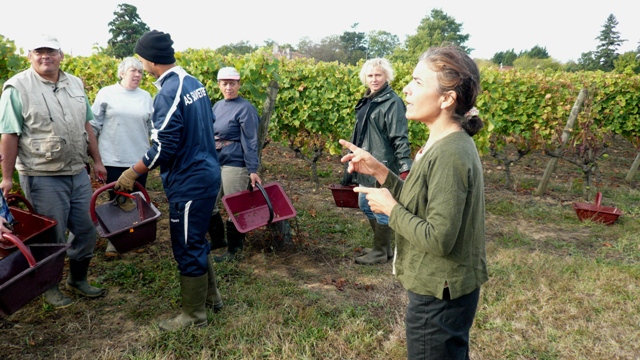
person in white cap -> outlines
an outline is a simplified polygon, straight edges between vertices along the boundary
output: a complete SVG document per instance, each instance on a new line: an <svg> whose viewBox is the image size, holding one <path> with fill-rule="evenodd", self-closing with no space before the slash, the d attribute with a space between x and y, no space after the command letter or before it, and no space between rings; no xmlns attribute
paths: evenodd
<svg viewBox="0 0 640 360"><path fill-rule="evenodd" d="M247 189L249 182L253 188L257 182L262 185L262 181L257 173L259 165L258 150L258 131L259 119L257 110L251 103L239 95L240 84L240 73L234 67L224 67L219 70L217 76L218 86L225 99L216 102L213 107L213 112L216 119L214 125L217 152L221 167L222 183L210 221L209 226L209 232L212 250L227 246L227 250L223 255L213 257L216 262L232 261L242 249L245 235L239 232L231 220L226 220L226 242L224 225L219 210L218 205L225 194L230 194Z"/></svg>
<svg viewBox="0 0 640 360"><path fill-rule="evenodd" d="M90 179L85 169L88 154L93 158L95 178L106 178L106 171L100 156L95 136L89 122L94 118L82 82L79 78L60 70L60 63L65 58L57 38L45 34L31 46L27 56L31 64L29 69L15 75L5 82L0 100L0 149L5 158L2 163L2 180L0 187L5 197L12 190L14 169L18 171L21 189L37 213L53 219L57 222L53 232L54 241L58 243L72 243L67 252L69 259L69 275L66 281L66 288L85 297L99 297L104 291L87 283L87 273L96 242L96 230L89 214L89 206L93 191ZM46 301L57 309L72 305L72 300L60 291L57 285L43 293Z"/></svg>

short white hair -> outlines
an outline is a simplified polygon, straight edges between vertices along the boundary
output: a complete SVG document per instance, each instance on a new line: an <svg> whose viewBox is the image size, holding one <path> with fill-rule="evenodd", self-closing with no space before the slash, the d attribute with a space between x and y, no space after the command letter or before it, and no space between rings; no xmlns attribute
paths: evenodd
<svg viewBox="0 0 640 360"><path fill-rule="evenodd" d="M134 68L138 70L143 71L143 67L142 63L138 58L134 57L125 57L121 62L118 67L118 75L119 79L123 78L122 74L126 72L129 68Z"/></svg>
<svg viewBox="0 0 640 360"><path fill-rule="evenodd" d="M361 81L365 86L367 85L366 78L369 73L375 68L379 68L383 70L387 76L387 80L390 84L394 78L394 71L390 63L387 59L383 58L374 58L366 61L363 65L359 75Z"/></svg>

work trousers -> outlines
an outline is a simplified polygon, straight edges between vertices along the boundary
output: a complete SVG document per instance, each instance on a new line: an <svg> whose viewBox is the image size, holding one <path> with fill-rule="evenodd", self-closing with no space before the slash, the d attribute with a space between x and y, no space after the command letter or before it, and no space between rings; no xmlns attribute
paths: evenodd
<svg viewBox="0 0 640 360"><path fill-rule="evenodd" d="M431 296L421 295L408 291L409 302L406 315L406 331L408 360L426 360L469 359L469 332L474 319L479 299L480 288L470 293L452 300L446 287L443 300Z"/></svg>
<svg viewBox="0 0 640 360"><path fill-rule="evenodd" d="M248 171L246 167L227 166L223 165L221 168L221 184L213 211L213 214L218 213L222 197L227 194L231 194L248 189L250 180Z"/></svg>
<svg viewBox="0 0 640 360"><path fill-rule="evenodd" d="M210 252L210 248L209 241L205 238L208 228L209 221L214 205L214 197L200 199L181 202L173 202L169 204L170 226L171 241L174 258L177 262L180 275L191 277L198 277L207 273L207 258Z"/></svg>
<svg viewBox="0 0 640 360"><path fill-rule="evenodd" d="M20 175L20 184L27 200L32 204L36 213L55 220L57 224L53 229L54 242L61 244L68 242L72 244L67 251L68 258L77 261L92 257L96 242L96 230L89 213L90 202L93 191L88 173L84 170L77 175L49 176L32 176ZM65 233L69 231L68 237Z"/></svg>

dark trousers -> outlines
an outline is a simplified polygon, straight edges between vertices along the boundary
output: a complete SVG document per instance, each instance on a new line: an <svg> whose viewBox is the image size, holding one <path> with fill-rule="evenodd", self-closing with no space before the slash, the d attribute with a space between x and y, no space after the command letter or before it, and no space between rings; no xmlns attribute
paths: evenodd
<svg viewBox="0 0 640 360"><path fill-rule="evenodd" d="M209 241L204 237L207 233L210 217L214 207L215 197L194 200L183 202L170 202L169 206L170 228L171 239L173 254L178 265L178 269L181 276L198 277L208 272L208 256L210 252L210 246Z"/></svg>
<svg viewBox="0 0 640 360"><path fill-rule="evenodd" d="M471 293L452 300L450 298L448 289L446 289L442 300L432 296L421 295L408 291L409 302L406 315L406 332L408 356L409 360L427 359L434 360L457 359L469 359L469 332L474 319L479 299L480 288Z"/></svg>

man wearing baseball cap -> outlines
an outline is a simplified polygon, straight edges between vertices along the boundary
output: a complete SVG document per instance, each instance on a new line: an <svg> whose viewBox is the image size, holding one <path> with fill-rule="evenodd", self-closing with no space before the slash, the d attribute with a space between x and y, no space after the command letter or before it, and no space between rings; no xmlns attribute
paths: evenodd
<svg viewBox="0 0 640 360"><path fill-rule="evenodd" d="M0 187L5 197L12 190L14 169L18 171L21 188L36 212L57 222L53 232L53 241L61 244L70 243L67 253L69 260L69 275L66 281L66 289L86 297L100 297L104 290L90 285L87 280L88 270L96 242L96 230L89 214L89 206L93 191L90 180L85 169L88 152L93 159L96 178L106 178L106 170L102 163L95 136L89 122L94 118L82 82L79 78L60 70L60 64L64 57L58 40L50 35L42 35L31 45L28 54L30 68L14 76L5 82L0 100L0 151L5 157L2 163L2 180ZM57 285L44 292L45 300L55 308L63 308L72 304L72 300L60 291Z"/></svg>
<svg viewBox="0 0 640 360"><path fill-rule="evenodd" d="M216 119L214 127L217 151L221 166L222 186L217 198L215 207L209 223L209 233L211 240L211 248L215 249L227 246L227 250L223 255L213 257L216 262L229 261L235 259L237 254L242 251L245 235L239 232L231 220L226 220L226 242L224 224L218 208L222 195L235 193L247 189L248 185L255 186L256 183L262 183L257 173L259 164L258 151L258 132L259 118L256 108L245 99L239 96L240 82L240 74L234 67L223 67L218 72L217 78L219 88L224 98L213 105L213 112Z"/></svg>
<svg viewBox="0 0 640 360"><path fill-rule="evenodd" d="M202 83L175 64L173 42L169 34L154 30L143 34L137 42L135 49L143 64L144 69L157 79L154 85L160 90L154 98L152 145L145 155L129 169L124 171L115 185L115 189L132 191L136 180L139 176L159 166L163 185L169 202L170 230L173 254L178 266L181 287L182 311L177 317L160 322L159 327L164 330L173 331L189 326L207 326L206 307L212 307L215 312L224 306L216 283L214 270L209 256L210 248L206 236L208 223L220 185L220 169L213 134L214 117L211 108L211 101Z"/></svg>

